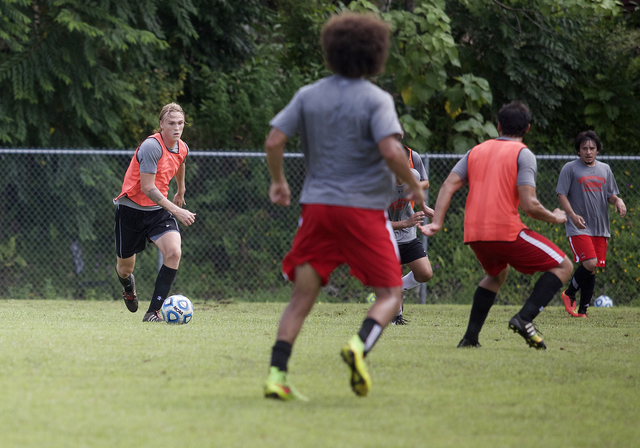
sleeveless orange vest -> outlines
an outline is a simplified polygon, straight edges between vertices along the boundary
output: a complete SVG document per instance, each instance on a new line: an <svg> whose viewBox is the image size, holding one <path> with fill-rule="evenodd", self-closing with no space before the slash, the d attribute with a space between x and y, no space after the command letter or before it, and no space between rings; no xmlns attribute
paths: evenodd
<svg viewBox="0 0 640 448"><path fill-rule="evenodd" d="M522 222L518 213L519 197L517 189L518 157L521 150L526 147L523 143L515 141L499 140L492 139L474 147L468 155L468 177L469 189L465 209L464 232L464 243L483 241L495 241L508 242L515 241L521 230L527 228Z"/></svg>
<svg viewBox="0 0 640 448"><path fill-rule="evenodd" d="M155 180L155 185L166 199L169 189L169 182L173 178L189 152L186 145L181 139L178 142L179 153L172 153L166 147L161 137L160 133L156 133L147 138L155 138L160 144L162 148L162 155L158 162ZM140 165L137 159L137 153L140 147L138 146L126 172L121 192L119 196L114 199L114 201L125 196L137 204L143 206L156 206L157 204L150 199L141 191L140 176Z"/></svg>

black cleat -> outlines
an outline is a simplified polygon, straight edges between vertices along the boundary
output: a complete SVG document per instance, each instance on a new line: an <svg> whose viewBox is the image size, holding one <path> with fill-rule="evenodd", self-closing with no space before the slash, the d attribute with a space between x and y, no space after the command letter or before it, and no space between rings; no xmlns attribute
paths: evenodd
<svg viewBox="0 0 640 448"><path fill-rule="evenodd" d="M145 314L142 321L145 322L163 322L163 319L160 314L159 311L155 310L157 311L150 311Z"/></svg>
<svg viewBox="0 0 640 448"><path fill-rule="evenodd" d="M401 315L398 315L393 318L390 323L392 325L407 325L409 322L409 320L403 317L402 313Z"/></svg>
<svg viewBox="0 0 640 448"><path fill-rule="evenodd" d="M135 282L134 275L132 274L130 275L131 281L132 290L130 293L123 289L123 297L125 304L127 308L130 312L135 313L138 309L138 299L135 286Z"/></svg>
<svg viewBox="0 0 640 448"><path fill-rule="evenodd" d="M481 344L479 342L473 343L464 338L458 343L457 348L480 348L481 346Z"/></svg>
<svg viewBox="0 0 640 448"><path fill-rule="evenodd" d="M546 346L540 335L538 333L533 323L524 320L520 318L519 314L516 314L510 319L508 328L522 336L530 347L540 350L541 349L546 350Z"/></svg>

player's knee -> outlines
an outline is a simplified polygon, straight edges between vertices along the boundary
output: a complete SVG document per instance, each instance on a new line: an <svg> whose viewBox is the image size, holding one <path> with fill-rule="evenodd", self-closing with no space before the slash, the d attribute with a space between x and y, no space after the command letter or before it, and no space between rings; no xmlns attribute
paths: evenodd
<svg viewBox="0 0 640 448"><path fill-rule="evenodd" d="M164 260L167 265L171 264L173 265L178 264L181 258L181 250L180 246L175 248L171 248L165 251L166 253L163 254Z"/></svg>
<svg viewBox="0 0 640 448"><path fill-rule="evenodd" d="M427 282L433 277L433 273L432 269L428 268L430 269L425 269L424 271L418 272L419 273L414 272L414 277L419 283L423 283Z"/></svg>
<svg viewBox="0 0 640 448"><path fill-rule="evenodd" d="M598 261L597 258L592 258L594 259L585 260L582 264L584 268L591 272L594 272L595 269Z"/></svg>

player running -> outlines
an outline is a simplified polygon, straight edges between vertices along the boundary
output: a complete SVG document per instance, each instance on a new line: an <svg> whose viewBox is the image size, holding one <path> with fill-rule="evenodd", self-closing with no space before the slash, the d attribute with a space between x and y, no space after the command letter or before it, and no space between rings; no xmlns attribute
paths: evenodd
<svg viewBox="0 0 640 448"><path fill-rule="evenodd" d="M136 312L138 308L138 300L133 273L136 259L136 254L144 250L147 241L155 243L165 260L157 276L154 292L148 309L143 318L143 322L162 322L159 311L169 292L176 275L181 257L181 237L176 218L186 227L194 223L196 214L182 208L185 204L185 159L189 151L188 145L180 139L185 125L185 115L181 107L175 103L164 105L159 118L159 129L139 145L126 172L121 192L113 201L117 206L115 221L115 238L117 257L116 269L118 278L124 289L123 294L124 301L129 311ZM177 191L172 202L167 199L170 180L175 177L177 182Z"/></svg>
<svg viewBox="0 0 640 448"><path fill-rule="evenodd" d="M288 378L288 363L292 348L306 317L312 309L321 287L327 283L333 270L344 262L350 266L352 275L373 288L377 297L360 329L341 350L342 358L349 367L351 387L358 396L367 396L372 382L364 360L401 305L401 272L395 240L386 213L393 191L394 173L407 180L410 192L408 198L422 204L425 195L411 174L404 151L397 138L401 131L392 96L363 78L383 71L390 43L389 26L374 16L344 13L331 19L323 27L321 41L327 64L335 74L298 90L286 107L270 121L272 128L265 144L267 163L271 176L269 196L273 203L284 206L290 205L290 190L283 171L283 154L287 140L299 132L306 165L306 176L300 199L302 210L298 229L289 252L283 260L283 273L294 283L290 301L282 315L271 357L270 370L264 391L265 397L286 400L305 398L291 388Z"/></svg>
<svg viewBox="0 0 640 448"><path fill-rule="evenodd" d="M557 224L566 222L566 213L559 209L550 212L536 198L536 179L537 169L535 155L522 143L523 135L529 131L531 117L528 109L523 103L515 101L501 107L498 116L498 126L499 138L488 140L474 147L456 164L440 189L435 207L435 214L432 223L418 228L427 236L435 235L441 228L453 194L468 182L469 190L465 207L464 242L470 246L487 274L480 282L475 292L467 331L457 347L479 347L479 334L499 289L507 278L509 264L518 271L529 275L535 272L544 272L535 285L531 294L520 311L509 320L509 328L521 335L529 346L539 349L546 349L546 345L533 324L533 320L551 300L571 274L572 266L570 259L548 239L527 228L520 219L518 206L533 219Z"/></svg>
<svg viewBox="0 0 640 448"><path fill-rule="evenodd" d="M597 155L602 149L602 143L594 131L589 130L579 134L574 141L574 146L579 158L565 164L559 176L556 191L560 203L568 218L565 224L566 232L576 263L580 263L574 274L569 287L561 294L566 311L574 317L586 317L587 309L594 294L596 267L605 267L606 261L607 243L610 236L609 213L608 204L614 204L614 210L624 217L627 210L623 200L616 196L619 192L615 179L609 165L596 160ZM581 290L580 303L577 309L575 295L578 290Z"/></svg>

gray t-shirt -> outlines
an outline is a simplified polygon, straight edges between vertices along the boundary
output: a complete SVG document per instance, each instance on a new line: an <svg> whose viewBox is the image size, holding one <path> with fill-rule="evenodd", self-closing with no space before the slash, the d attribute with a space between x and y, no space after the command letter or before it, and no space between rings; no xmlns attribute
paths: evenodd
<svg viewBox="0 0 640 448"><path fill-rule="evenodd" d="M157 166L163 152L162 147L158 141L155 138L149 137L141 143L136 154L136 157L139 163L141 173L151 173L155 174L157 171ZM132 201L125 196L124 196L115 201L115 204L127 206L136 209L149 211L161 209L162 207L158 205L150 206L142 206ZM173 148L167 148L171 153L179 153L178 141Z"/></svg>
<svg viewBox="0 0 640 448"><path fill-rule="evenodd" d="M566 236L584 235L610 237L608 198L619 193L617 185L609 165L596 160L595 165L591 167L583 164L579 158L565 164L560 173L557 184L556 193L566 196L574 212L584 218L587 229L577 229L570 219L565 222Z"/></svg>
<svg viewBox="0 0 640 448"><path fill-rule="evenodd" d="M299 89L287 106L270 121L271 126L278 129L290 138L300 132L302 149L305 155L306 175L300 199L301 204L312 203L384 210L389 206L393 192L394 178L376 144L388 136L402 133L392 97L388 93L366 80L333 75Z"/></svg>
<svg viewBox="0 0 640 448"><path fill-rule="evenodd" d="M394 193L394 199L387 211L388 212L389 220L393 222L399 221L403 221L411 217L414 213L411 203L407 198L408 192L405 191L406 183L401 185L395 185ZM417 234L415 226L407 228L394 230L394 232L397 243L406 243L415 239ZM426 171L424 174L424 179L417 169L410 169L416 181L426 180ZM416 162L413 163L416 167L418 167ZM424 168L422 165L422 169L424 173Z"/></svg>
<svg viewBox="0 0 640 448"><path fill-rule="evenodd" d="M517 162L518 166L517 185L528 185L536 187L537 168L537 164L535 156L528 148L524 147L519 153ZM465 184L468 182L468 160L469 150L454 167L452 171L459 175ZM501 137L496 140L513 140L505 137Z"/></svg>

